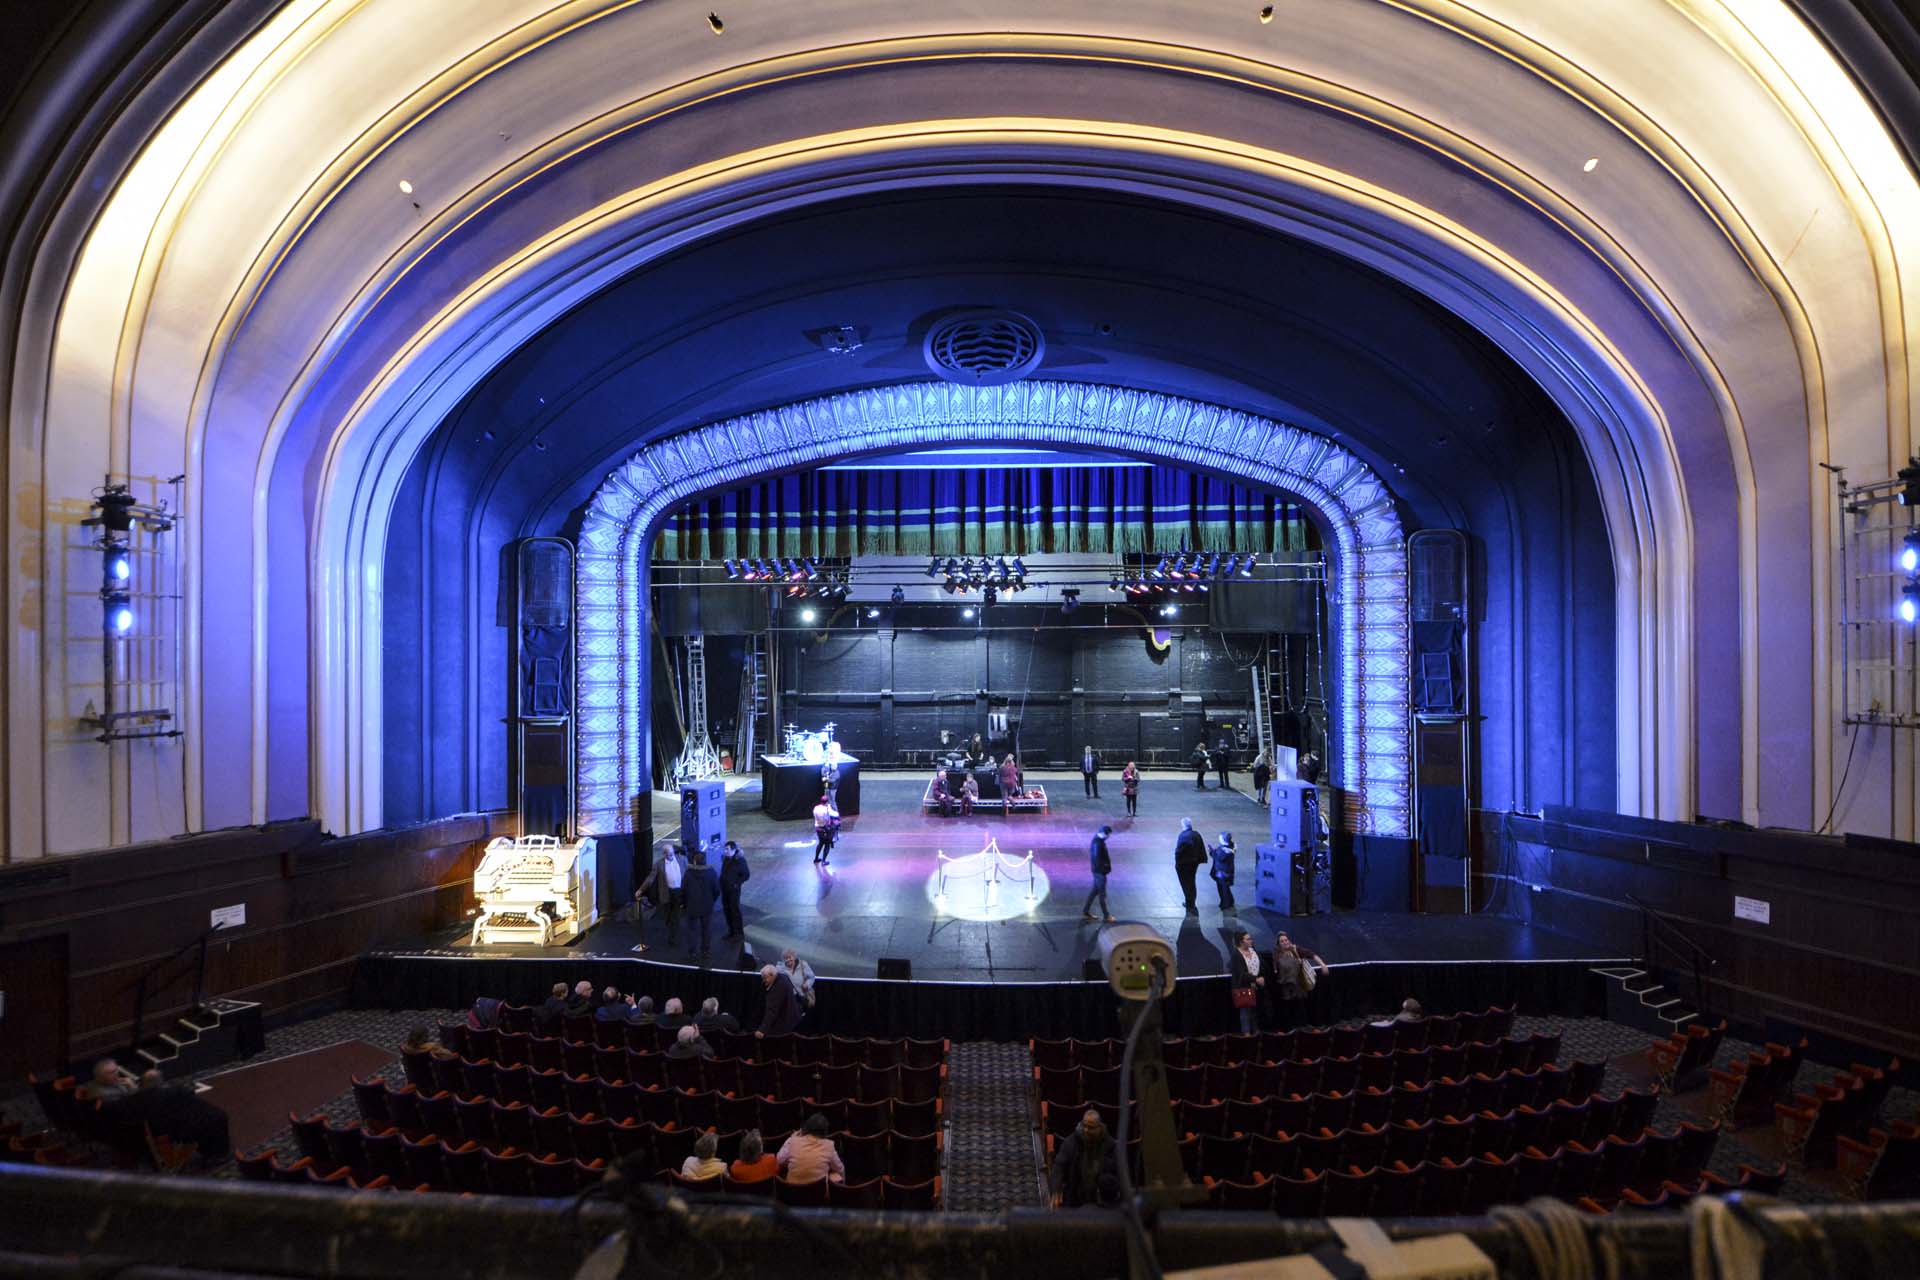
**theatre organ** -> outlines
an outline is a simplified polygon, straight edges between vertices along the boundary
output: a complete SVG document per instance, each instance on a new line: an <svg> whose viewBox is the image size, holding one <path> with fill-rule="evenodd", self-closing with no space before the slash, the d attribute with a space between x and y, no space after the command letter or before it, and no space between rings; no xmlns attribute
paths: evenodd
<svg viewBox="0 0 1920 1280"><path fill-rule="evenodd" d="M554 945L570 942L597 922L597 852L592 837L564 843L554 836L536 835L517 838L499 837L488 844L473 880L480 905L470 942Z"/></svg>

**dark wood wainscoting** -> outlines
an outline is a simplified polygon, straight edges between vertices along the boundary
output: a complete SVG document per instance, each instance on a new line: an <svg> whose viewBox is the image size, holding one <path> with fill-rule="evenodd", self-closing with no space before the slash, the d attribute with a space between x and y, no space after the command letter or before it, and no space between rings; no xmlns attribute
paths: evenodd
<svg viewBox="0 0 1920 1280"><path fill-rule="evenodd" d="M1474 875L1476 906L1627 954L1643 954L1643 903L1717 962L1704 979L1710 1011L1757 1029L1770 1018L1913 1058L1920 1055L1920 1025L1913 1016L1915 990L1920 990L1920 846L1877 839L1648 821L1595 811L1549 808L1540 816L1481 813ZM1692 974L1664 947L1654 957L1682 998L1693 1001ZM1767 916L1765 922L1736 916L1736 897L1748 914Z"/></svg>
<svg viewBox="0 0 1920 1280"><path fill-rule="evenodd" d="M245 904L245 925L216 934L206 950L206 994L260 1001L269 1017L343 998L356 957L371 946L453 923L470 910L472 873L487 840L514 831L512 814L467 815L340 839L325 838L312 821L235 829L138 846L44 859L0 869L0 948L63 936L66 941L66 1056L76 1058L125 1046L131 1036L136 987L142 975L162 966L150 980L144 1027L150 1033L171 1022L190 1002L195 966L191 952L162 963L209 928L214 910Z"/></svg>

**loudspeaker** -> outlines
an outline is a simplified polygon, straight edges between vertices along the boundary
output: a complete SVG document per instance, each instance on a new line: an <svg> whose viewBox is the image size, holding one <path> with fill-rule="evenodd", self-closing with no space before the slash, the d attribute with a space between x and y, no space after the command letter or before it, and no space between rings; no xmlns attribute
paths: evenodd
<svg viewBox="0 0 1920 1280"><path fill-rule="evenodd" d="M1274 781L1269 788L1270 843L1287 852L1311 851L1317 842L1319 831L1319 800L1316 786L1298 781Z"/></svg>
<svg viewBox="0 0 1920 1280"><path fill-rule="evenodd" d="M722 781L710 779L680 787L680 839L688 850L704 849L711 838L717 836L723 844L726 839L725 787Z"/></svg>
<svg viewBox="0 0 1920 1280"><path fill-rule="evenodd" d="M909 959L883 957L878 959L876 970L876 977L881 980L911 980L911 964Z"/></svg>
<svg viewBox="0 0 1920 1280"><path fill-rule="evenodd" d="M1329 911L1330 903L1315 900L1311 850L1289 851L1272 844L1257 844L1255 848L1255 900L1258 907L1281 915L1304 916Z"/></svg>

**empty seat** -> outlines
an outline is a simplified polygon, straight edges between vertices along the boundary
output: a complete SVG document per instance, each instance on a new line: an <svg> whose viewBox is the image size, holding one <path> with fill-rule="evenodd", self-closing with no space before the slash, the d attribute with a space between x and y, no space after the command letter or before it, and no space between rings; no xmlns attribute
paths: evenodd
<svg viewBox="0 0 1920 1280"><path fill-rule="evenodd" d="M908 1182L889 1177L883 1181L883 1202L885 1209L893 1211L933 1211L940 1207L940 1179L936 1177L919 1182Z"/></svg>

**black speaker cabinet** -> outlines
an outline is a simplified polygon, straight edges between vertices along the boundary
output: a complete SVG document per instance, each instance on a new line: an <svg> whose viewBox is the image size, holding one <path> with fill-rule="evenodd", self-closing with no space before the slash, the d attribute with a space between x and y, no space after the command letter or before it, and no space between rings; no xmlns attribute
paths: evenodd
<svg viewBox="0 0 1920 1280"><path fill-rule="evenodd" d="M1274 781L1269 788L1270 843L1289 852L1312 851L1319 833L1319 800L1317 788L1311 784L1295 781Z"/></svg>
<svg viewBox="0 0 1920 1280"><path fill-rule="evenodd" d="M724 844L726 837L726 811L724 782L717 780L708 780L682 786L680 790L680 839L688 850L704 849L711 838L716 837Z"/></svg>
<svg viewBox="0 0 1920 1280"><path fill-rule="evenodd" d="M1300 916L1323 913L1330 909L1330 903L1316 900L1311 850L1291 851L1269 842L1255 846L1255 902L1258 907L1281 915Z"/></svg>

